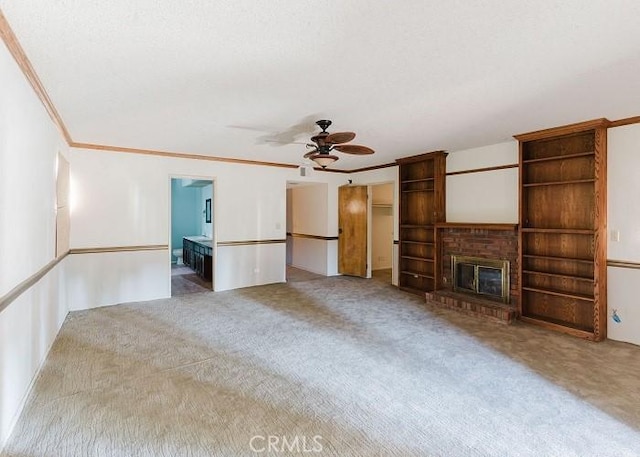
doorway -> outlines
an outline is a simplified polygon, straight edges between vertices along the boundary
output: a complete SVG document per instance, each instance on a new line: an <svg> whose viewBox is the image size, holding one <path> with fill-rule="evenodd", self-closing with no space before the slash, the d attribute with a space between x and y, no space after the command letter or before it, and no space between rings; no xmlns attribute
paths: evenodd
<svg viewBox="0 0 640 457"><path fill-rule="evenodd" d="M394 183L387 183L370 186L372 195L371 202L371 275L373 279L383 282L387 284L392 284L393 280L394 217Z"/></svg>
<svg viewBox="0 0 640 457"><path fill-rule="evenodd" d="M213 185L213 179L170 177L170 251L171 273L170 285L171 289L171 296L179 296L193 293L213 291L215 247L213 224L214 224Z"/></svg>

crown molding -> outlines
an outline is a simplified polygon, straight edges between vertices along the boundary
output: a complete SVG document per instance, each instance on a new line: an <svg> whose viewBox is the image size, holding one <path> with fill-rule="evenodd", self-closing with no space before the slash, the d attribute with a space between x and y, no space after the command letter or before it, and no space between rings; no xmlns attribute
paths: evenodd
<svg viewBox="0 0 640 457"><path fill-rule="evenodd" d="M514 135L515 139L521 142L525 142L535 140L539 140L564 135L569 135L599 128L608 128L612 122L605 118L600 118L592 120L546 129L520 134Z"/></svg>
<svg viewBox="0 0 640 457"><path fill-rule="evenodd" d="M222 162L238 164L259 165L286 168L298 168L300 165L272 162L260 161L221 157L179 152L163 151L159 150L135 148L116 146L103 145L87 143L70 142L69 146L75 148L95 150L108 152L125 153L130 153L175 158Z"/></svg>
<svg viewBox="0 0 640 457"><path fill-rule="evenodd" d="M634 116L636 117L632 117L620 119L615 121L611 121L609 124L609 128L613 128L632 124L640 123L640 116Z"/></svg>
<svg viewBox="0 0 640 457"><path fill-rule="evenodd" d="M9 24L1 10L0 11L0 37L43 105L47 112L67 143L69 147L109 152L128 153L197 160L287 168L298 168L300 165L272 162L220 157L189 153L125 147L75 142L72 138L62 119ZM597 127L606 127L610 128L637 123L640 123L640 115L614 121L602 119L518 135L513 136L522 142L532 137L543 137L547 135L569 133ZM391 163L348 170L313 168L318 171L347 174L368 171L396 166L400 163L419 160L421 155L398 159L398 163ZM443 151L433 151L443 153Z"/></svg>
<svg viewBox="0 0 640 457"><path fill-rule="evenodd" d="M19 67L45 108L47 112L57 127L68 144L72 142L71 137L61 117L35 71L13 31L1 10L0 11L0 36Z"/></svg>

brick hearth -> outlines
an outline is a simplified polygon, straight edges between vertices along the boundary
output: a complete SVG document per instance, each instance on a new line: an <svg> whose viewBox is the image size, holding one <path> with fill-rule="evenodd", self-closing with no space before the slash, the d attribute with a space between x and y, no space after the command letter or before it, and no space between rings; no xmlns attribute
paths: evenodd
<svg viewBox="0 0 640 457"><path fill-rule="evenodd" d="M499 321L499 322L510 323L518 316L517 309L510 305L496 302L446 290L441 290L433 292L426 292L426 302L437 306L462 312L471 315Z"/></svg>

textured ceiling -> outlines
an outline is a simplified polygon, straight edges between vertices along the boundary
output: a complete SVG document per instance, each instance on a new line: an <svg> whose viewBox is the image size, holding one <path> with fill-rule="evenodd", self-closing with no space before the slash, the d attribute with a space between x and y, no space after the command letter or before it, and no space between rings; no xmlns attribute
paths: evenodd
<svg viewBox="0 0 640 457"><path fill-rule="evenodd" d="M317 129L313 121L326 117L335 121L330 131L352 130L358 134L353 143L370 146L378 152L371 156L342 155L333 168L351 169L391 162L396 158L438 149L455 150L505 141L513 134L601 117L617 119L640 114L640 2L636 0L437 1L289 0L258 2L251 0L99 0L0 0L0 6L63 120L74 141L295 164L301 163L308 137Z"/></svg>

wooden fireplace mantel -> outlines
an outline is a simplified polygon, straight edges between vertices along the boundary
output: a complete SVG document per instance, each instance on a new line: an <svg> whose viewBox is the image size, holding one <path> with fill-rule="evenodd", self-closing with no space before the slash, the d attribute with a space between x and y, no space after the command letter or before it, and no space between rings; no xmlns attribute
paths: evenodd
<svg viewBox="0 0 640 457"><path fill-rule="evenodd" d="M489 223L457 222L442 222L434 224L436 228L457 228L468 229L491 230L514 230L514 231L518 229L518 224L500 223Z"/></svg>

